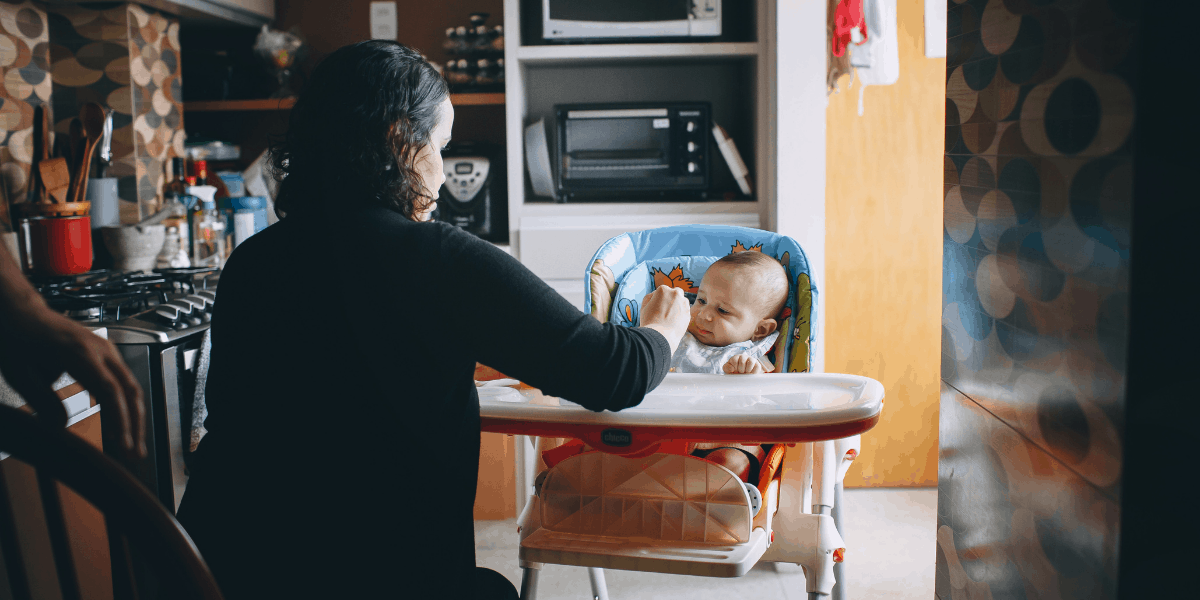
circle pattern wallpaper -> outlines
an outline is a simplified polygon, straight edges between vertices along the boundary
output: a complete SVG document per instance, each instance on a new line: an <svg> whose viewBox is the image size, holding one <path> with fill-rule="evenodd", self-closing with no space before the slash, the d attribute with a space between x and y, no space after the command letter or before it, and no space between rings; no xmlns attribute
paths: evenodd
<svg viewBox="0 0 1200 600"><path fill-rule="evenodd" d="M1119 512L1128 302L1134 111L1136 6L1123 0L952 0L948 12L943 301L943 394L940 438L938 595L943 598L1024 595L1050 587L1063 597L1115 598L1116 516Z"/></svg>

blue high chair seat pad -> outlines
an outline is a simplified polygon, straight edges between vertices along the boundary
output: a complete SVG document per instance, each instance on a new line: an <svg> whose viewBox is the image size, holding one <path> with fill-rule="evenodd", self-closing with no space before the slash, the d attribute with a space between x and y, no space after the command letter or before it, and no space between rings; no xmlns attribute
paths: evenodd
<svg viewBox="0 0 1200 600"><path fill-rule="evenodd" d="M638 326L642 299L659 285L669 285L695 293L707 268L722 256L741 251L760 251L781 261L789 275L789 297L783 313L779 316L780 340L772 353L772 360L778 366L783 358L783 372L807 372L814 359L812 343L818 333L814 327L818 295L805 254L796 241L787 236L760 230L735 226L683 225L621 234L604 243L585 267L585 313L593 314L598 306L604 309L596 318L623 326ZM595 282L597 272L611 275L611 305L603 301L594 302L592 295L605 292Z"/></svg>

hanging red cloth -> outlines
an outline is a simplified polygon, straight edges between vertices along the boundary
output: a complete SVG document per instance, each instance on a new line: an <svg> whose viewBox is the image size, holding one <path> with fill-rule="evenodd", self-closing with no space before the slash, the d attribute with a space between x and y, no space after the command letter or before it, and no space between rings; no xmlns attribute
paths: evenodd
<svg viewBox="0 0 1200 600"><path fill-rule="evenodd" d="M844 55L847 46L850 42L861 44L867 40L867 29L864 18L863 0L841 0L837 5L834 16L834 29L832 43L832 51L834 55L839 57ZM857 29L861 36L860 40L855 40L852 32Z"/></svg>

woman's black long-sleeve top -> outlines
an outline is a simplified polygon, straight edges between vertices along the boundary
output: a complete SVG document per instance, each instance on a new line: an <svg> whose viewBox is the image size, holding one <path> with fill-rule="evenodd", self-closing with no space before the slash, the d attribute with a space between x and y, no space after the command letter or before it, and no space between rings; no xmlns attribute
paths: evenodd
<svg viewBox="0 0 1200 600"><path fill-rule="evenodd" d="M618 410L635 405L665 377L670 357L669 343L657 332L602 324L580 312L509 255L460 229L438 223L414 223L387 209L367 209L330 217L290 216L239 245L222 273L212 325L212 355L206 394L209 432L190 461L191 477L179 514L228 597L452 597L474 566L473 516L480 440L478 399L472 379L476 361L593 410Z"/></svg>

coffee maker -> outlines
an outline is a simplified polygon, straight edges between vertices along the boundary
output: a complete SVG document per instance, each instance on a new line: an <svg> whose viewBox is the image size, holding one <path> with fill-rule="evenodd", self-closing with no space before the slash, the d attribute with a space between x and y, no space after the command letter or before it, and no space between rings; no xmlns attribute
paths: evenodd
<svg viewBox="0 0 1200 600"><path fill-rule="evenodd" d="M438 207L432 215L433 219L453 224L493 243L507 243L509 235L507 214L506 171L503 149L495 145L471 142L458 142L450 145L443 154L443 164L446 180L439 192Z"/></svg>

